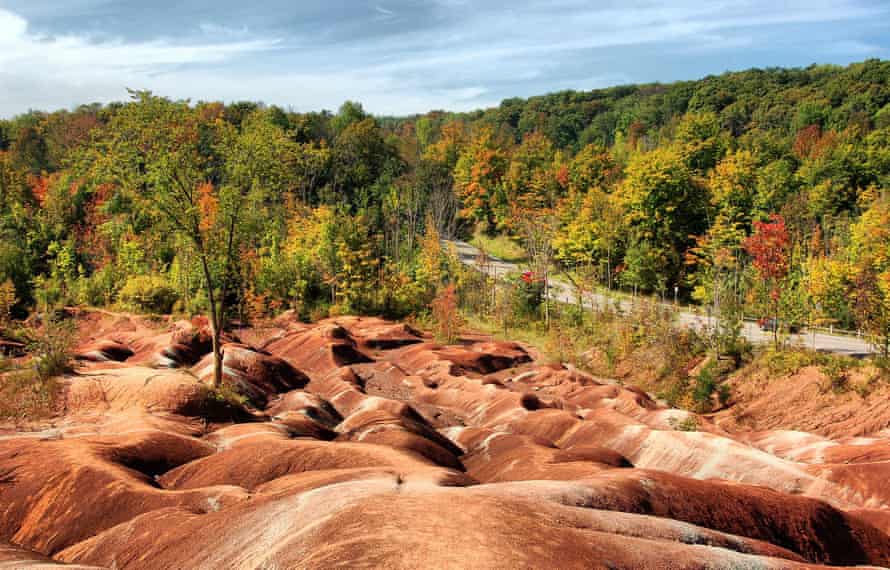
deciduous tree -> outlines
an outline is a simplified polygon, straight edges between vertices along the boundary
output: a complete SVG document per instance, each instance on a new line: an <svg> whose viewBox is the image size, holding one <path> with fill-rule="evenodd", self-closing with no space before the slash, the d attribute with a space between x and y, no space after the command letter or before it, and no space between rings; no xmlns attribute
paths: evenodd
<svg viewBox="0 0 890 570"><path fill-rule="evenodd" d="M752 263L758 275L765 283L771 309L771 317L775 319L774 334L774 343L778 348L779 340L778 333L781 324L779 320L780 314L780 299L782 283L788 274L789 266L789 237L784 218L777 214L772 214L768 222L754 221L754 233L744 241L744 248L752 258Z"/></svg>

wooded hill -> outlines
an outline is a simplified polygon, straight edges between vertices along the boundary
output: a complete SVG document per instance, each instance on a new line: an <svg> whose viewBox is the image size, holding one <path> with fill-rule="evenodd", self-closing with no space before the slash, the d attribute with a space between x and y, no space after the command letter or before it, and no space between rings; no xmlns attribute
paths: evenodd
<svg viewBox="0 0 890 570"><path fill-rule="evenodd" d="M865 329L886 348L890 328L890 62L872 60L844 67L751 70L665 85L651 84L505 100L498 108L459 114L438 111L409 118L371 117L356 103L345 103L338 112L298 113L254 103L179 102L136 91L129 102L84 106L71 111L31 112L0 123L0 283L7 282L3 298L18 311L64 303L115 304L151 311L204 312L216 304L220 319L266 315L291 307L310 317L337 311L402 315L423 312L446 282L460 285L455 264L438 245L438 236L505 235L529 251L531 268L546 277L556 266L572 273L574 282L662 293L679 286L680 295L732 314L747 311L797 323L821 322Z"/></svg>

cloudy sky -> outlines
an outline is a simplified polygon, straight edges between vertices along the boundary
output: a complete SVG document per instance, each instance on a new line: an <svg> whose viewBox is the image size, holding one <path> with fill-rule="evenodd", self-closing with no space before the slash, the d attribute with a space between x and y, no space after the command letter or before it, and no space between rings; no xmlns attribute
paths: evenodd
<svg viewBox="0 0 890 570"><path fill-rule="evenodd" d="M259 100L299 110L335 109L346 99L358 100L376 114L403 114L438 109L463 110L494 105L506 97L534 95L564 89L589 89L630 82L669 81L758 66L803 66L813 63L846 63L874 57L890 58L890 0L753 0L732 2L717 0L624 1L566 0L274 0L261 2L180 0L0 0L0 117L34 109L52 110L89 102L126 99L126 87L192 100Z"/></svg>

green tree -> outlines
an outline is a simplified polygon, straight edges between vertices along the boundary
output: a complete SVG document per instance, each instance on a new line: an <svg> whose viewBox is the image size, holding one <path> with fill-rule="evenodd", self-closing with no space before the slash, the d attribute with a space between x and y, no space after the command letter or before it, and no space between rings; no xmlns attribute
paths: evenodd
<svg viewBox="0 0 890 570"><path fill-rule="evenodd" d="M680 264L683 254L692 244L691 236L700 235L706 227L707 196L703 183L694 179L681 152L671 148L664 148L642 154L633 158L627 168L627 176L618 189L617 197L624 214L624 221L637 244L634 248L635 265L648 268L639 275L647 275L651 271L657 271L657 278L643 278L634 280L646 290L656 286L663 288L670 282L678 283ZM653 258L643 263L636 263L636 257L650 254ZM625 263L631 265L626 258Z"/></svg>
<svg viewBox="0 0 890 570"><path fill-rule="evenodd" d="M709 182L712 203L720 214L748 228L752 216L756 191L758 163L755 157L750 151L740 150L727 155L717 164L710 177Z"/></svg>
<svg viewBox="0 0 890 570"><path fill-rule="evenodd" d="M96 160L113 182L130 190L146 211L156 216L159 222L187 239L196 251L196 261L201 268L208 305L214 361L214 385L219 386L222 379L222 359L221 336L244 228L244 217L254 210L247 203L257 189L249 175L252 156L246 156L232 127L216 118L209 125L185 102L175 102L144 92L133 92L133 99L115 118L96 148ZM225 158L214 152L214 144L206 145L207 138L234 146ZM222 183L210 182L215 178Z"/></svg>
<svg viewBox="0 0 890 570"><path fill-rule="evenodd" d="M691 248L687 254L686 261L695 270L690 279L693 286L692 297L707 307L708 312L714 323L710 333L711 345L718 360L721 353L736 346L740 335L743 316L740 287L742 264L742 246L745 233L739 223L724 215L718 215L717 219L706 235L697 238L695 247Z"/></svg>
<svg viewBox="0 0 890 570"><path fill-rule="evenodd" d="M890 200L885 195L875 200L863 214L861 218L853 227L852 253L853 257L852 295L854 302L854 310L861 325L883 356L890 356Z"/></svg>

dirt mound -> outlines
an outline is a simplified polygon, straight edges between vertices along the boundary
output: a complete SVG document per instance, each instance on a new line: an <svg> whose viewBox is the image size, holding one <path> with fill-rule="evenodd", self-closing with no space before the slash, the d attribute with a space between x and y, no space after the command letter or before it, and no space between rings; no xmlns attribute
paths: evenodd
<svg viewBox="0 0 890 570"><path fill-rule="evenodd" d="M731 381L733 398L736 403L733 407L716 415L715 420L726 429L733 431L796 430L835 438L868 435L890 428L890 387L886 382L869 377L868 369L852 371L842 390L832 389L831 382L818 367L808 366L792 374L774 374L766 370L756 370L751 373L738 376Z"/></svg>
<svg viewBox="0 0 890 570"><path fill-rule="evenodd" d="M76 359L88 361L99 362L117 361L122 362L134 355L134 351L129 347L121 343L106 339L98 341L79 350L76 355Z"/></svg>
<svg viewBox="0 0 890 570"><path fill-rule="evenodd" d="M205 511L217 505L240 501L247 497L243 490L233 488L208 488L186 492L171 493L160 489L154 479L164 469L185 462L192 462L213 451L199 442L178 441L165 434L141 432L114 437L65 439L52 441L13 439L0 442L0 462L4 483L0 488L0 503L3 507L3 516L0 520L0 539L46 555L50 555L142 513L169 506L183 506L197 512Z"/></svg>
<svg viewBox="0 0 890 570"><path fill-rule="evenodd" d="M193 365L211 351L212 344L210 327L206 318L198 317L188 320L152 319L129 314L98 310L75 310L73 315L81 333L81 341L76 350L77 358L90 362L125 361L130 364L161 368L176 368ZM224 334L224 342L237 342L237 338L230 334Z"/></svg>
<svg viewBox="0 0 890 570"><path fill-rule="evenodd" d="M220 399L209 390L206 384L188 372L175 370L162 370L135 366L131 367L88 371L71 378L65 396L65 408L70 415L97 414L125 414L135 412L146 412L156 414L174 414L184 416L201 416L216 420L247 418L247 412L234 403Z"/></svg>
<svg viewBox="0 0 890 570"><path fill-rule="evenodd" d="M309 382L309 378L286 361L271 355L267 352L255 350L245 345L231 343L223 345L223 381L259 408L265 407L269 399L281 393L304 387ZM192 370L199 379L206 383L212 382L214 372L213 355L208 353Z"/></svg>
<svg viewBox="0 0 890 570"><path fill-rule="evenodd" d="M403 568L433 567L474 568L692 568L719 567L812 568L800 556L779 547L660 518L583 509L503 493L401 484L396 476L360 471L347 473L326 473L319 477L294 480L286 490L259 496L248 504L237 505L222 512L199 516L173 509L152 512L60 553L61 560L136 568L143 559L152 560L161 567L174 567L186 558L192 567L289 568L372 567ZM448 513L447 525L434 514Z"/></svg>
<svg viewBox="0 0 890 570"><path fill-rule="evenodd" d="M48 570L62 568L70 570L97 570L100 568L95 566L72 565L56 562L49 558L36 553L19 548L6 543L0 543L0 570Z"/></svg>
<svg viewBox="0 0 890 570"><path fill-rule="evenodd" d="M443 347L410 327L377 319L341 317L310 326L284 316L257 332L243 326L238 335L262 346L241 344L230 338L224 348L225 392L209 389L211 370L206 322L154 322L113 314L85 315L80 350L85 367L64 380L64 414L37 432L0 431L0 568L52 568L64 562L102 568L319 568L326 567L806 568L830 565L890 565L890 490L884 489L890 466L890 440L879 419L814 411L813 430L751 430L726 416L706 417L664 407L640 389L602 382L569 366L539 364L520 344L479 340ZM835 433L826 422L832 416L842 423Z"/></svg>
<svg viewBox="0 0 890 570"><path fill-rule="evenodd" d="M369 356L361 352L356 346L356 342L345 328L332 322L326 322L316 327L305 330L290 331L266 344L265 349L289 362L312 377L322 376L330 373L341 367L353 364L373 361Z"/></svg>

